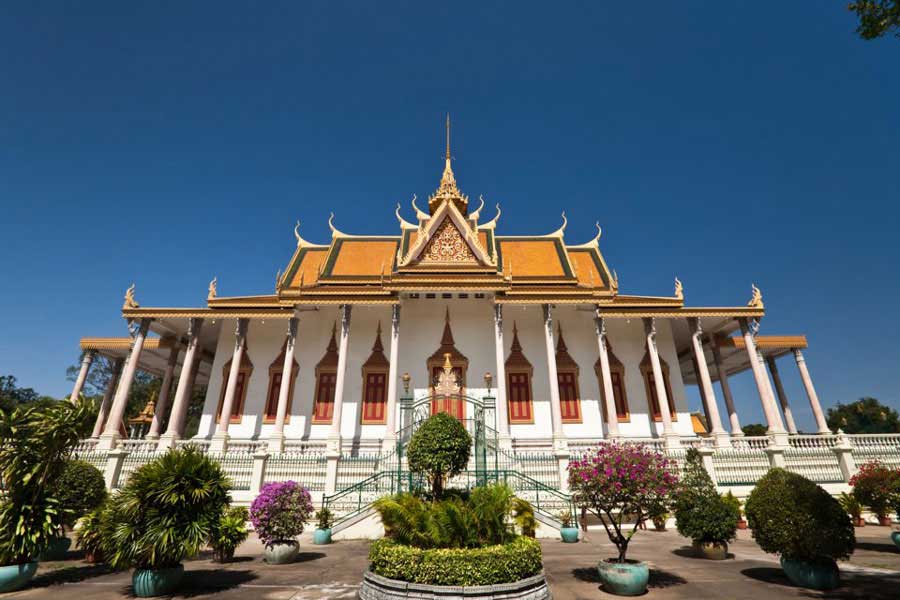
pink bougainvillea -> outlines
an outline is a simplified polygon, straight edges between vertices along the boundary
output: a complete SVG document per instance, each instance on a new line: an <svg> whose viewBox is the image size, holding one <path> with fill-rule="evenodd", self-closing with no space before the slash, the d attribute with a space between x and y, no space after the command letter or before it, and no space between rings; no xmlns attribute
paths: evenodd
<svg viewBox="0 0 900 600"><path fill-rule="evenodd" d="M618 549L618 562L625 562L628 543L641 524L649 518L649 512L652 507L664 504L673 492L677 483L677 476L670 471L675 465L659 453L642 444L603 443L580 458L569 462L569 487L576 502L597 515L603 523L610 539ZM633 520L633 526L629 532L622 527Z"/></svg>
<svg viewBox="0 0 900 600"><path fill-rule="evenodd" d="M267 483L261 488L260 493L252 503L250 511L250 519L261 541L267 546L280 542L293 540L303 532L304 525L312 513L313 507L310 494L304 487L293 481Z"/></svg>

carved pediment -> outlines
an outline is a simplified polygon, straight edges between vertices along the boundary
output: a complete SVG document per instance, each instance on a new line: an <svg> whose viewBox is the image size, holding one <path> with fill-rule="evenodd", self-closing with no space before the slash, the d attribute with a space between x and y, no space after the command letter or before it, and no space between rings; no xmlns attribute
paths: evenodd
<svg viewBox="0 0 900 600"><path fill-rule="evenodd" d="M419 262L438 263L465 263L478 264L478 260L466 241L451 219L445 218L426 245L420 255Z"/></svg>

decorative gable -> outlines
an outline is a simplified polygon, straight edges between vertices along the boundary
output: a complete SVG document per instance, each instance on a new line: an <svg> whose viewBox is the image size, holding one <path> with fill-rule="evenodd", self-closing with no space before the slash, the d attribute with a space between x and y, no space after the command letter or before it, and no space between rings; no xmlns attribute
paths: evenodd
<svg viewBox="0 0 900 600"><path fill-rule="evenodd" d="M449 218L445 218L443 222L437 229L433 237L427 244L422 252L420 260L424 262L455 263L470 263L477 264L477 259L461 234Z"/></svg>
<svg viewBox="0 0 900 600"><path fill-rule="evenodd" d="M496 269L496 261L487 252L480 242L478 233L474 231L453 203L445 201L437 209L432 217L422 222L420 228L415 234L415 240L403 258L397 262L401 269L408 266L439 267L468 267Z"/></svg>

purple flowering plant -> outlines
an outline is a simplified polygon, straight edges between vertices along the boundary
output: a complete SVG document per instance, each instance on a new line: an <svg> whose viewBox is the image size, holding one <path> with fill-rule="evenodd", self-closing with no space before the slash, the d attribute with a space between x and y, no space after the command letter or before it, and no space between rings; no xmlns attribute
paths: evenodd
<svg viewBox="0 0 900 600"><path fill-rule="evenodd" d="M601 520L611 541L616 545L618 552L617 562L624 564L629 542L641 524L649 518L653 507L666 503L677 486L677 476L669 470L675 466L661 454L642 444L603 443L580 458L569 462L569 488L576 503L594 513ZM629 531L626 519L634 519L634 524Z"/></svg>
<svg viewBox="0 0 900 600"><path fill-rule="evenodd" d="M268 483L262 487L259 494L253 501L250 511L250 519L260 539L266 546L291 541L303 532L305 524L309 519L313 511L311 496L306 488L294 481Z"/></svg>

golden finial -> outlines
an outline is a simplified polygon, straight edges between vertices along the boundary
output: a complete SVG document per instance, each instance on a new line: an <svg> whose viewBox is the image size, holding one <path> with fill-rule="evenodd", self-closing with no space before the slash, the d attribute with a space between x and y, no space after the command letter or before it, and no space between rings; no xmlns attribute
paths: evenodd
<svg viewBox="0 0 900 600"><path fill-rule="evenodd" d="M619 281L617 273L615 269L613 271L613 287L618 290L619 285Z"/></svg>
<svg viewBox="0 0 900 600"><path fill-rule="evenodd" d="M759 288L755 284L751 284L752 296L750 300L747 305L749 307L763 309L764 305L761 292Z"/></svg>
<svg viewBox="0 0 900 600"><path fill-rule="evenodd" d="M451 159L450 146L450 136L451 124L449 112L446 115L446 153L445 157L447 161Z"/></svg>
<svg viewBox="0 0 900 600"><path fill-rule="evenodd" d="M675 297L680 300L684 299L683 287L682 283L676 275L675 280L675 284L674 293Z"/></svg>
<svg viewBox="0 0 900 600"><path fill-rule="evenodd" d="M208 299L212 299L216 298L217 294L217 277L215 277L209 282L208 295Z"/></svg>
<svg viewBox="0 0 900 600"><path fill-rule="evenodd" d="M280 268L277 271L275 281L275 289L277 290L279 287L281 282L281 278L282 274Z"/></svg>
<svg viewBox="0 0 900 600"><path fill-rule="evenodd" d="M135 309L140 307L139 303L135 300L134 293L135 289L135 285L133 282L130 287L126 291L124 299L123 309Z"/></svg>

